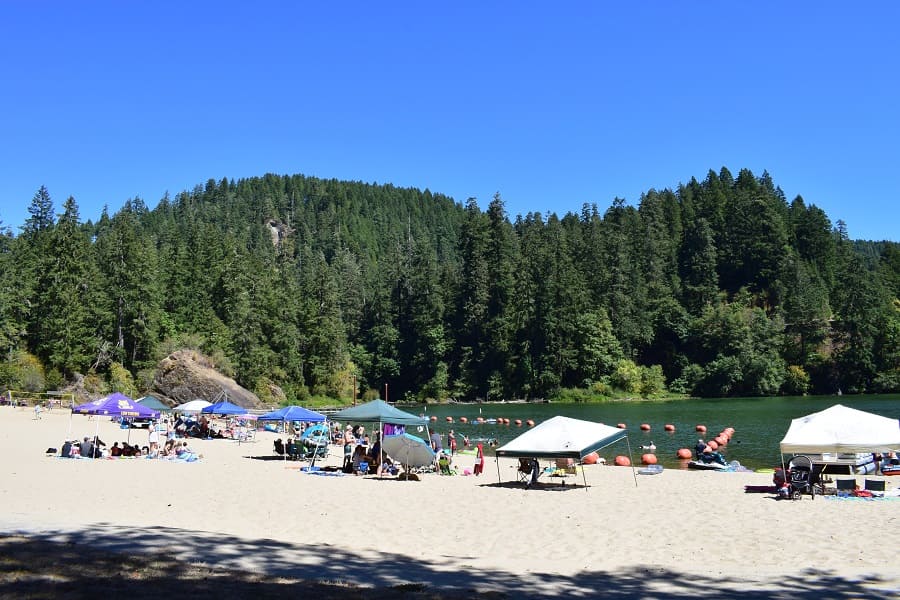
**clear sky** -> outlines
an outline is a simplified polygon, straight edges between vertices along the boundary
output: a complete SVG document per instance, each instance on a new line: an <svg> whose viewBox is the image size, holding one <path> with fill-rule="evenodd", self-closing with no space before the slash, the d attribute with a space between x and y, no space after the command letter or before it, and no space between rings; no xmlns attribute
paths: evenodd
<svg viewBox="0 0 900 600"><path fill-rule="evenodd" d="M58 212L68 195L77 199L83 220L97 219L104 204L114 213L128 198L141 197L152 208L167 191L172 195L212 179L259 176L269 172L392 184L442 192L461 202L475 196L483 208L498 191L512 219L516 214L578 211L586 201L606 210L616 195L635 205L647 189L673 187L715 169L768 171L790 200L798 195L824 209L833 222L843 218L853 239L900 239L897 187L900 135L900 2L503 2L124 1L0 0L0 220L17 230L38 187L47 185Z"/></svg>

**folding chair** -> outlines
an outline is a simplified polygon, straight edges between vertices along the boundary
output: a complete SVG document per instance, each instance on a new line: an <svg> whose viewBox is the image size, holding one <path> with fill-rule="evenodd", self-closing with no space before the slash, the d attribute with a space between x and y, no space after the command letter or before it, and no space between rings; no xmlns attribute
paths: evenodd
<svg viewBox="0 0 900 600"><path fill-rule="evenodd" d="M360 461L359 463L358 472L360 475L364 475L368 474L369 467L369 463L366 461Z"/></svg>
<svg viewBox="0 0 900 600"><path fill-rule="evenodd" d="M836 479L836 492L838 496L848 496L852 495L856 488L856 479Z"/></svg>
<svg viewBox="0 0 900 600"><path fill-rule="evenodd" d="M865 479L865 485L864 489L873 493L874 496L883 496L886 488L885 481L883 480L877 480Z"/></svg>
<svg viewBox="0 0 900 600"><path fill-rule="evenodd" d="M517 469L518 481L520 483L528 484L532 475L532 471L534 467L532 458L519 458L519 464Z"/></svg>

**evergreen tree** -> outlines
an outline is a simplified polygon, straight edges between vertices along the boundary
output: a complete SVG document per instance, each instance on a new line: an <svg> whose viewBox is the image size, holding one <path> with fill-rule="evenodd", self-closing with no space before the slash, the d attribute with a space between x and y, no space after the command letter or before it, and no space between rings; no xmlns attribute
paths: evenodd
<svg viewBox="0 0 900 600"><path fill-rule="evenodd" d="M91 314L85 298L96 283L96 276L92 269L89 241L81 230L77 204L70 196L64 204L64 211L58 223L49 233L50 242L37 285L37 303L30 329L34 346L45 363L67 375L85 371L89 365L94 341Z"/></svg>

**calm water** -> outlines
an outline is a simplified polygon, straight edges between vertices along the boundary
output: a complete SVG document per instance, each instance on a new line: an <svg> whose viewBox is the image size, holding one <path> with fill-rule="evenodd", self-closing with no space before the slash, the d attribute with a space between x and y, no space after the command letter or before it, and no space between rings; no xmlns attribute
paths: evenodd
<svg viewBox="0 0 900 600"><path fill-rule="evenodd" d="M471 421L480 415L485 418L532 419L537 423L557 415L599 422L614 426L621 422L627 425L631 447L637 462L642 452L639 446L654 443L659 461L668 468L677 468L683 464L674 456L679 448L693 448L699 438L694 426L698 424L706 425L711 439L726 427L733 427L736 431L732 441L722 452L728 461L736 460L752 469L775 466L780 460L779 443L786 433L792 419L822 410L838 403L891 418L900 419L900 395L872 396L733 398L587 405L579 404L512 404L452 405L405 407L408 412L437 416L436 430L445 435L451 427L457 434L462 449L461 435L468 435L470 440L496 438L500 446L525 431L526 426L460 423L458 418L464 416ZM609 461L617 454L627 454L627 445L619 442L599 452ZM640 430L641 423L648 423L652 429L648 433ZM664 424L675 425L675 432L664 432ZM447 415L455 418L452 424L446 421Z"/></svg>

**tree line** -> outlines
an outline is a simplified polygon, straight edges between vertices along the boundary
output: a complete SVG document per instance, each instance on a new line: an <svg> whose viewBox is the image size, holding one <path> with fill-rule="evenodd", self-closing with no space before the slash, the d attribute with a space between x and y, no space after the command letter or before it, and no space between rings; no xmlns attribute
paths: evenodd
<svg viewBox="0 0 900 600"><path fill-rule="evenodd" d="M0 386L28 390L56 389L78 377L89 389L149 390L157 362L172 350L189 346L207 353L218 368L267 401L304 402L315 396L346 400L356 393L408 400L550 398L585 400L616 394L650 397L670 393L710 396L900 391L900 244L849 240L844 222L832 223L822 210L798 196L789 202L767 173L757 176L744 168L735 177L725 168L671 189L646 191L634 207L617 198L602 214L596 204L585 204L579 213L508 215L499 193L483 211L474 198L462 203L427 190L313 178L299 175L211 181L148 208L141 199L130 199L111 216L106 208L96 222L82 220L75 199L69 196L58 215L48 189L40 187L17 234L3 226L0 238Z"/></svg>

